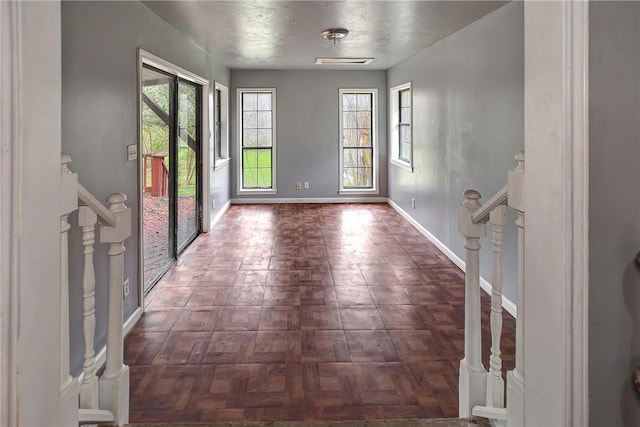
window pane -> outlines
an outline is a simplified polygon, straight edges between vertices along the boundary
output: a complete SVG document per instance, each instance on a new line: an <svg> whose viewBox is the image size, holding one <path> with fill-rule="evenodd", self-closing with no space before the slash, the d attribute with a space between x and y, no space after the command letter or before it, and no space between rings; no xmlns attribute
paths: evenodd
<svg viewBox="0 0 640 427"><path fill-rule="evenodd" d="M257 144L257 130L255 129L244 129L243 132L243 147L252 146L256 146Z"/></svg>
<svg viewBox="0 0 640 427"><path fill-rule="evenodd" d="M257 113L257 127L260 128L271 128L272 126L271 116L271 112L269 111L261 111Z"/></svg>
<svg viewBox="0 0 640 427"><path fill-rule="evenodd" d="M411 121L411 108L409 107L405 107L400 109L400 122L405 123L410 123Z"/></svg>
<svg viewBox="0 0 640 427"><path fill-rule="evenodd" d="M271 147L272 145L272 130L270 129L258 129L257 132L257 145L261 147Z"/></svg>
<svg viewBox="0 0 640 427"><path fill-rule="evenodd" d="M257 94L255 93L244 93L243 96L243 100L242 107L243 111L253 111L257 110Z"/></svg>
<svg viewBox="0 0 640 427"><path fill-rule="evenodd" d="M372 169L370 168L362 168L358 169L358 186L366 188L371 188L372 186Z"/></svg>
<svg viewBox="0 0 640 427"><path fill-rule="evenodd" d="M252 149L247 149L243 150L243 165L246 167L257 167L257 154L258 150Z"/></svg>
<svg viewBox="0 0 640 427"><path fill-rule="evenodd" d="M358 94L357 97L357 110L360 111L371 111L372 108L371 103L372 95L370 94Z"/></svg>
<svg viewBox="0 0 640 427"><path fill-rule="evenodd" d="M269 93L259 93L257 96L257 109L260 110L270 110L272 109L271 104L271 96L273 96Z"/></svg>
<svg viewBox="0 0 640 427"><path fill-rule="evenodd" d="M355 147L360 145L360 140L361 136L359 131L355 129L343 129L343 147Z"/></svg>
<svg viewBox="0 0 640 427"><path fill-rule="evenodd" d="M369 129L360 129L358 130L360 139L359 140L359 146L363 146L370 147L371 145L370 133Z"/></svg>
<svg viewBox="0 0 640 427"><path fill-rule="evenodd" d="M360 128L371 128L371 112L358 112L357 115L357 127Z"/></svg>
<svg viewBox="0 0 640 427"><path fill-rule="evenodd" d="M359 113L353 112L343 112L343 128L348 129L353 129L357 128L357 114Z"/></svg>
<svg viewBox="0 0 640 427"><path fill-rule="evenodd" d="M410 143L400 143L400 148L399 157L404 160L409 161L410 161L411 152L410 151L411 147Z"/></svg>
<svg viewBox="0 0 640 427"><path fill-rule="evenodd" d="M411 95L410 89L405 89L400 92L400 107L409 107L411 104Z"/></svg>
<svg viewBox="0 0 640 427"><path fill-rule="evenodd" d="M258 152L257 163L259 168L268 168L270 169L272 165L271 160L271 154L272 154L270 149L260 149L262 150L257 150Z"/></svg>
<svg viewBox="0 0 640 427"><path fill-rule="evenodd" d="M256 128L257 126L257 113L255 112L245 112L244 111L242 121L243 119L243 128Z"/></svg>
<svg viewBox="0 0 640 427"><path fill-rule="evenodd" d="M411 128L408 126L402 126L401 124L400 129L400 142L403 143L410 143L411 141Z"/></svg>
<svg viewBox="0 0 640 427"><path fill-rule="evenodd" d="M357 98L356 94L343 94L343 111L356 111L357 103Z"/></svg>
<svg viewBox="0 0 640 427"><path fill-rule="evenodd" d="M270 167L268 168L259 168L258 171L258 179L257 186L260 188L271 188L272 186L272 171Z"/></svg>
<svg viewBox="0 0 640 427"><path fill-rule="evenodd" d="M357 150L353 149L345 149L343 152L343 164L345 168L348 168L357 167L358 165Z"/></svg>
<svg viewBox="0 0 640 427"><path fill-rule="evenodd" d="M358 166L361 167L371 168L372 166L372 150L370 149L358 149Z"/></svg>
<svg viewBox="0 0 640 427"><path fill-rule="evenodd" d="M357 168L349 168L345 167L344 169L343 167L343 187L346 188L351 188L356 186L357 180Z"/></svg>

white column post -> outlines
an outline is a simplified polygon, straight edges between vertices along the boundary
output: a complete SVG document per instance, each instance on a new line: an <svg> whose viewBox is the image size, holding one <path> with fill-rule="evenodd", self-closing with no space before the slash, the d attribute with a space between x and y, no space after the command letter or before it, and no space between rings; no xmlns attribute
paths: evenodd
<svg viewBox="0 0 640 427"><path fill-rule="evenodd" d="M125 206L126 196L120 192L112 195L108 198L110 212L114 213L116 220L115 227L104 226L100 228L100 242L109 243L108 253L109 257L108 323L106 367L103 375L100 380L100 408L114 412L116 424L128 424L129 406L129 368L123 362L123 277L125 248L123 243L131 233L131 210Z"/></svg>
<svg viewBox="0 0 640 427"><path fill-rule="evenodd" d="M504 408L504 380L502 376L501 343L501 338L503 322L502 317L502 299L503 277L502 257L503 237L503 232L506 221L506 212L507 208L504 204L495 208L490 214L490 221L493 226L493 233L492 237L494 257L490 321L492 342L491 349L489 373L487 377L487 398L486 405L489 407Z"/></svg>
<svg viewBox="0 0 640 427"><path fill-rule="evenodd" d="M95 277L93 253L94 253L95 233L95 228L97 220L97 214L87 206L79 206L79 213L78 222L82 230L82 239L84 258L83 293L83 313L84 319L83 323L85 346L85 351L83 367L84 371L84 378L81 386L80 399L80 408L87 409L98 409L99 405L98 394L98 380L96 375L95 352L94 346L95 328Z"/></svg>
<svg viewBox="0 0 640 427"><path fill-rule="evenodd" d="M69 265L68 232L70 225L68 221L69 214L77 209L77 175L71 172L66 165L72 161L69 155L61 154L61 163L60 212L61 218L60 259L60 296L59 305L60 311L59 320L60 342L58 369L59 387L61 406L65 408L73 407L77 408L77 399L78 393L77 382L70 376L70 351L69 336L70 332L69 315ZM73 413L64 410L61 415L65 419L58 419L60 423L77 422L77 411Z"/></svg>
<svg viewBox="0 0 640 427"><path fill-rule="evenodd" d="M465 238L466 257L465 262L465 325L464 358L460 361L459 384L459 416L466 419L472 415L472 407L486 404L486 381L487 373L481 361L481 326L480 307L479 262L480 238L486 236L486 227L484 223L473 224L471 216L480 206L479 199L481 194L474 190L467 190L464 194L465 200L458 208L458 230Z"/></svg>
<svg viewBox="0 0 640 427"><path fill-rule="evenodd" d="M517 211L517 217L516 221L518 241L518 285L516 331L516 346L515 369L507 373L507 422L509 426L524 426L524 318L525 297L524 276L524 249L525 245L524 234L525 219L524 210L524 152L519 152L514 157L518 163L514 171L508 171L508 190L509 194L508 205Z"/></svg>

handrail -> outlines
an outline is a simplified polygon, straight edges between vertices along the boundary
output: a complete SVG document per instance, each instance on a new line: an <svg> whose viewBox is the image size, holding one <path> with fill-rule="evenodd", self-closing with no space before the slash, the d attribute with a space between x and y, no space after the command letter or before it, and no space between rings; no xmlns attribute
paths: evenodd
<svg viewBox="0 0 640 427"><path fill-rule="evenodd" d="M110 226L115 227L116 223L116 219L114 214L107 208L95 197L85 188L78 182L78 199L85 205L89 207L92 211L96 213L99 218L105 223Z"/></svg>
<svg viewBox="0 0 640 427"><path fill-rule="evenodd" d="M471 219L473 224L477 224L481 222L485 222L488 218L490 213L497 207L501 205L506 204L508 199L508 185L506 185L501 189L489 199L479 208L472 214Z"/></svg>

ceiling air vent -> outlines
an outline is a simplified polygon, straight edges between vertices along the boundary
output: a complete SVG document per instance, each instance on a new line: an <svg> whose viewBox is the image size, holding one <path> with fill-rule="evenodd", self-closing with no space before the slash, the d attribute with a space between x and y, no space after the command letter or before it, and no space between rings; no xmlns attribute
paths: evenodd
<svg viewBox="0 0 640 427"><path fill-rule="evenodd" d="M375 58L316 58L316 64L323 65L368 65L372 63Z"/></svg>

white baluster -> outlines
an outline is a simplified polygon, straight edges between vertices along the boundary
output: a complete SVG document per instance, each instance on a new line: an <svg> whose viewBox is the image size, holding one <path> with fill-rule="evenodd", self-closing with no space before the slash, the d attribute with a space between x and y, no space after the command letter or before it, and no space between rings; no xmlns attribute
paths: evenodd
<svg viewBox="0 0 640 427"><path fill-rule="evenodd" d="M108 253L109 257L108 323L106 367L103 375L100 380L100 407L114 413L117 424L128 424L129 402L129 368L123 362L123 284L124 256L125 248L123 242L131 233L131 210L125 206L126 196L121 193L115 193L108 198L109 210L114 213L116 220L116 227L105 226L100 228L100 240L104 243L109 243Z"/></svg>
<svg viewBox="0 0 640 427"><path fill-rule="evenodd" d="M503 236L503 232L506 221L506 212L507 208L504 204L495 208L490 214L490 221L493 226L493 234L492 238L494 255L490 321L492 342L491 349L489 372L487 379L487 399L486 403L487 407L504 408L504 381L502 377L501 338L503 322L502 317L502 300L503 278L502 258Z"/></svg>
<svg viewBox="0 0 640 427"><path fill-rule="evenodd" d="M95 281L94 262L93 258L95 238L95 228L97 220L97 215L88 206L79 206L79 213L78 222L82 230L82 239L84 258L83 293L83 313L84 319L83 323L85 346L84 364L83 362L84 376L80 396L80 407L86 409L97 409L99 404L98 387L98 380L96 375L95 351L94 347L95 325Z"/></svg>
<svg viewBox="0 0 640 427"><path fill-rule="evenodd" d="M524 315L525 299L524 276L524 255L525 241L524 228L525 224L524 205L524 152L519 152L514 156L518 163L514 171L510 171L508 175L508 186L509 196L508 205L517 211L517 218L516 222L518 243L518 286L516 332L516 346L515 369L507 373L507 423L511 426L524 426Z"/></svg>
<svg viewBox="0 0 640 427"><path fill-rule="evenodd" d="M477 405L484 405L486 401L486 381L487 373L481 361L481 334L479 268L479 253L480 247L479 238L486 236L486 227L484 223L473 224L471 216L480 206L479 199L481 194L474 190L467 190L464 194L465 200L458 208L458 229L465 238L466 257L465 262L465 334L464 357L460 363L459 388L459 416L466 419L472 415L472 408Z"/></svg>
<svg viewBox="0 0 640 427"><path fill-rule="evenodd" d="M62 425L77 425L77 411L68 411L73 407L77 408L77 399L78 393L77 382L71 377L69 359L70 355L69 336L70 327L69 320L69 265L68 232L70 228L68 220L69 214L77 209L77 175L70 171L66 165L72 161L68 155L62 154L61 158L60 193L61 236L60 245L60 267L59 334L59 351L58 370L60 401L58 418L56 423Z"/></svg>

